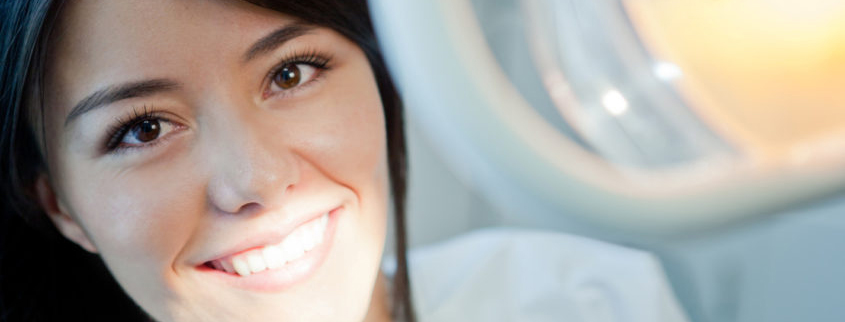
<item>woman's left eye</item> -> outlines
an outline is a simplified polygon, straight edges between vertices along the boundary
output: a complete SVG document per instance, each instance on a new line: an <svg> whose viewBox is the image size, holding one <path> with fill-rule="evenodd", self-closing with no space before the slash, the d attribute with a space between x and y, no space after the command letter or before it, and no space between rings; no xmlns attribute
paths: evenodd
<svg viewBox="0 0 845 322"><path fill-rule="evenodd" d="M306 63L285 63L272 77L270 87L271 94L272 93L288 90L308 82L314 78L318 72L318 68Z"/></svg>

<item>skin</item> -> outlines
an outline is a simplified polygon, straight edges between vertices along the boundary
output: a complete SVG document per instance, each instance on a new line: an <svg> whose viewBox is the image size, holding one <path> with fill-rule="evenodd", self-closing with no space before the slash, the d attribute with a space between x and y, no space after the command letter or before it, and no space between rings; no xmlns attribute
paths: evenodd
<svg viewBox="0 0 845 322"><path fill-rule="evenodd" d="M388 190L387 152L382 107L374 76L361 49L331 29L317 27L252 60L244 61L244 54L255 41L297 19L237 1L90 1L69 1L58 20L46 71L44 128L49 174L44 173L35 185L42 205L62 234L88 251L99 254L122 287L144 309L159 321L354 321L387 319L386 298L379 267L385 236ZM256 233L295 221L307 209L343 206L346 212L338 217L337 229L327 257L312 275L278 292L256 292L211 280L197 270L196 266ZM168 131L149 144L113 152L103 151L109 128L145 109L153 109L168 122ZM152 78L167 78L180 83L177 89L115 102L82 114L65 125L67 114L81 99L106 86ZM288 55L313 51L332 57L327 68L292 89L274 92L268 73Z"/></svg>

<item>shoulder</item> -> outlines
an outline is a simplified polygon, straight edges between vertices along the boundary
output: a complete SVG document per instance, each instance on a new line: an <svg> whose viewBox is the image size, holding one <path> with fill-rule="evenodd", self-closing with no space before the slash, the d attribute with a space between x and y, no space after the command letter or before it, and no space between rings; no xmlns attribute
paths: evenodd
<svg viewBox="0 0 845 322"><path fill-rule="evenodd" d="M467 234L443 243L412 250L409 255L409 270L414 304L421 321L556 321L561 320L584 321L686 321L669 287L659 262L649 253L582 237L545 231L512 229L486 229Z"/></svg>

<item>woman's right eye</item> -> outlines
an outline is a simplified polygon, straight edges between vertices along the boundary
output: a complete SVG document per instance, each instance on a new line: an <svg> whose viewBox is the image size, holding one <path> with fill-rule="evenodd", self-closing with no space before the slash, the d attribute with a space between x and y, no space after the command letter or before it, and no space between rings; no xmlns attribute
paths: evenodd
<svg viewBox="0 0 845 322"><path fill-rule="evenodd" d="M108 151L126 148L132 148L141 147L153 144L158 140L177 129L177 125L167 120L156 117L147 117L130 123L122 128L113 135L108 145Z"/></svg>
<svg viewBox="0 0 845 322"><path fill-rule="evenodd" d="M149 120L144 120L132 126L126 134L121 142L123 144L143 144L157 139L162 133L162 122L167 126L167 124L158 119L151 119Z"/></svg>

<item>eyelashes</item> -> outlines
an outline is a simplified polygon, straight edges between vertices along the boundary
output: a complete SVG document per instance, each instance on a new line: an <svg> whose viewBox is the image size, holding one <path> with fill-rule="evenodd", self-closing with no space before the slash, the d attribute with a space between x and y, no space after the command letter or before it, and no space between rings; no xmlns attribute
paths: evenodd
<svg viewBox="0 0 845 322"><path fill-rule="evenodd" d="M106 152L111 152L119 149L124 137L129 133L132 128L141 123L147 121L153 122L158 121L159 122L163 120L169 122L162 118L157 110L150 108L144 105L141 110L134 108L132 112L123 118L117 118L114 123L115 124L108 129L104 146Z"/></svg>
<svg viewBox="0 0 845 322"><path fill-rule="evenodd" d="M116 153L131 149L145 148L150 147L160 142L174 129L178 129L181 125L166 118L163 113L151 106L144 105L134 108L125 116L116 118L112 126L107 129L105 137L101 143L103 153ZM323 72L331 68L332 57L313 49L299 52L294 52L282 59L274 66L269 71L262 82L262 97L266 99L272 96L281 97L286 97L305 87L320 77ZM141 139L128 137L128 135L141 135ZM280 79L284 80L288 83L279 83ZM291 76L297 76L292 83Z"/></svg>
<svg viewBox="0 0 845 322"><path fill-rule="evenodd" d="M285 65L294 64L306 64L314 67L318 69L325 70L330 68L329 64L332 60L332 57L321 53L315 49L311 49L300 52L292 52L294 53L285 57L275 66L269 71L267 78L272 79L274 75L281 71Z"/></svg>
<svg viewBox="0 0 845 322"><path fill-rule="evenodd" d="M312 49L301 52L295 52L273 67L265 78L263 96L265 99L277 93L284 93L288 94L292 93L320 77L323 72L331 68L330 63L333 57L321 53L316 50ZM289 81L296 81L292 83Z"/></svg>

